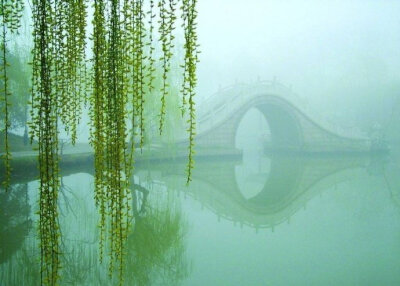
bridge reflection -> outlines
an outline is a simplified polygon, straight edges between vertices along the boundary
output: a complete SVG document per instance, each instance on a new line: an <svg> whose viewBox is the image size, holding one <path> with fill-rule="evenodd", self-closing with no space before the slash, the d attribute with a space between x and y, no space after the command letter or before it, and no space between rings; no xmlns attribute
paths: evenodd
<svg viewBox="0 0 400 286"><path fill-rule="evenodd" d="M327 189L343 181L351 179L355 173L370 166L373 161L370 156L361 156L356 154L349 156L314 156L307 154L298 154L297 156L273 153L264 155L248 162L237 157L221 159L213 158L198 160L193 175L193 180L189 187L183 186L185 174L183 171L185 162L158 164L141 165L137 170L136 175L140 182L146 184L151 184L155 182L164 184L168 189L177 190L193 197L221 217L231 220L238 223L256 228L269 228L289 219L296 212L301 208L314 196L323 190ZM248 190L250 184L246 184L246 180L252 184L255 190Z"/></svg>
<svg viewBox="0 0 400 286"><path fill-rule="evenodd" d="M302 153L290 154L279 152L265 152L263 156L255 156L249 159L241 155L200 157L196 160L196 166L193 173L193 180L188 188L184 183L186 176L185 169L187 160L166 160L155 163L153 159L140 161L135 168L135 183L144 187L150 186L154 184L163 185L169 190L175 190L190 195L221 217L246 225L258 228L265 228L272 227L288 219L314 196L321 191L329 188L340 182L351 179L358 170L366 168L370 171L379 170L388 174L386 177L389 187L399 186L398 181L391 170L383 167L386 156L379 155L375 156L357 153L344 155L332 154L318 154ZM90 162L85 165L76 165L61 169L61 175L66 176L78 173L94 174ZM14 178L14 182L18 184L25 183L36 179L34 174L29 173Z"/></svg>

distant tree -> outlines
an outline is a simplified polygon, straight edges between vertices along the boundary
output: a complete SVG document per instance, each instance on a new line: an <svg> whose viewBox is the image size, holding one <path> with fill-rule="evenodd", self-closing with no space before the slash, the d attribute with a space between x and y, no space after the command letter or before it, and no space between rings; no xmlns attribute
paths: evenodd
<svg viewBox="0 0 400 286"><path fill-rule="evenodd" d="M26 126L28 118L27 119L28 109L28 101L30 89L30 75L29 66L27 63L27 57L22 50L17 45L13 51L6 49L6 55L8 67L7 69L8 75L8 86L11 96L9 97L10 103L9 107L10 123L10 130ZM4 109L5 101L0 101L0 110ZM4 90L4 81L0 81L0 90ZM1 126L5 125L3 115L0 119ZM0 57L0 64L3 65L3 59Z"/></svg>

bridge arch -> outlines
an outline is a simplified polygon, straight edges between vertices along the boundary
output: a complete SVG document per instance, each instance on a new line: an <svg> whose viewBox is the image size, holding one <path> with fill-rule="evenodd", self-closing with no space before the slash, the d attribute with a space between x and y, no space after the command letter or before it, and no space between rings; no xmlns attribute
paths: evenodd
<svg viewBox="0 0 400 286"><path fill-rule="evenodd" d="M204 146L218 146L230 148L235 148L235 140L238 128L243 118L250 109L254 108L260 112L268 123L271 133L271 140L274 147L287 149L294 148L299 148L303 145L304 139L301 123L296 113L296 108L283 98L275 95L265 94L261 94L254 96L249 96L249 100L243 103L235 109L231 110L230 114L226 115L224 119L218 122L209 120L208 122L199 122L205 124L210 124L207 129L202 131L196 138L197 144ZM216 109L214 112L218 112Z"/></svg>
<svg viewBox="0 0 400 286"><path fill-rule="evenodd" d="M232 121L235 137L236 137L241 122L248 112L252 109L259 111L267 122L271 133L271 142L273 147L295 148L299 148L303 143L303 135L299 121L293 111L293 109L288 102L281 98L270 95L261 95L255 97L244 105L237 114L231 119Z"/></svg>

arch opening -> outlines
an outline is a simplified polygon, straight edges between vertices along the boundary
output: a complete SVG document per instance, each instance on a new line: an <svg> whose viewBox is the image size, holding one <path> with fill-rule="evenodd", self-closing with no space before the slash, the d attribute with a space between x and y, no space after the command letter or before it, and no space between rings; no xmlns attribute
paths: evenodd
<svg viewBox="0 0 400 286"><path fill-rule="evenodd" d="M263 113L261 113L258 109L253 107L246 111L243 117L242 117L236 130L235 139L235 148L242 150L244 155L248 155L262 152L264 144L271 141L271 131L269 123Z"/></svg>
<svg viewBox="0 0 400 286"><path fill-rule="evenodd" d="M268 179L271 166L271 163L269 159L263 156L265 143L266 144L271 141L271 131L268 122L263 114L257 108L250 108L243 116L238 126L235 137L235 148L242 150L242 164L235 167L235 176L237 185L242 195L245 199L249 199L258 195L262 190Z"/></svg>
<svg viewBox="0 0 400 286"><path fill-rule="evenodd" d="M254 147L260 148L261 144L264 152L266 149L273 150L290 150L300 151L303 146L303 134L302 127L296 112L290 104L273 96L259 96L249 104L247 110L244 111L237 121L234 136L236 149L242 149L244 153L248 152L246 148L254 151ZM258 146L252 146L256 141Z"/></svg>

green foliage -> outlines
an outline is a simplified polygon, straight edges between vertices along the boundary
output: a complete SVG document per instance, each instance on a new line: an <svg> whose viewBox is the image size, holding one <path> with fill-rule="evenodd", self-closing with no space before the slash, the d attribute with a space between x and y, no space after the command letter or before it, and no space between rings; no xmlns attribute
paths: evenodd
<svg viewBox="0 0 400 286"><path fill-rule="evenodd" d="M195 119L195 101L194 103L195 88L197 83L196 68L198 61L199 46L197 43L196 22L197 14L196 8L197 0L183 0L182 11L182 18L184 22L185 40L185 56L183 68L184 68L184 79L182 87L183 100L182 109L182 113L184 114L187 99L188 97L189 111L189 118L187 118L189 138L187 175L187 183L189 183L191 179L192 170L194 166L194 162L193 158L194 154L194 140L196 124Z"/></svg>
<svg viewBox="0 0 400 286"><path fill-rule="evenodd" d="M91 101L91 143L95 151L95 195L97 204L100 210L100 256L102 261L104 249L109 248L111 253L109 273L113 273L117 263L120 279L123 275L124 243L129 229L130 213L129 202L131 198L128 191L129 181L125 179L131 177L136 141L138 136L140 148L144 145L146 126L151 126L144 121L151 119L153 113L155 96L161 103L161 110L159 130L161 134L165 120L167 96L171 98L178 98L172 96L170 83L171 71L171 60L173 56L173 35L176 5L176 1L160 1L158 5L160 12L159 28L162 56L160 60L161 72L161 84L159 84L157 64L154 58L155 50L153 36L155 14L153 0L149 4L149 11L144 13L144 0L126 0L122 2L116 1L95 1L94 8L95 12L93 23L93 83ZM157 90L156 86L160 86L161 101ZM149 28L145 28L146 16L148 20ZM191 161L190 168L194 165L190 156ZM189 128L195 128L194 123ZM126 132L130 126L131 132Z"/></svg>
<svg viewBox="0 0 400 286"><path fill-rule="evenodd" d="M173 41L174 39L173 32L175 28L176 15L175 17L176 3L174 0L168 0L168 4L166 0L160 0L158 6L160 11L159 30L162 53L162 56L160 60L162 62L163 72L162 78L163 80L163 84L161 88L161 99L160 122L159 130L162 135L166 111L166 97L168 94L168 90L169 86L168 81L168 76L171 69L171 59L173 55L173 47L174 49Z"/></svg>
<svg viewBox="0 0 400 286"><path fill-rule="evenodd" d="M148 20L149 32L149 40L147 44L149 48L147 71L148 84L147 85L149 93L153 92L154 87L153 82L155 78L154 74L155 70L155 64L154 53L155 49L153 45L154 37L153 35L154 31L154 19L156 16L154 9L154 0L150 0L150 8L148 12L149 22Z"/></svg>
<svg viewBox="0 0 400 286"><path fill-rule="evenodd" d="M58 149L59 117L66 128L71 131L72 142L74 143L76 138L76 129L79 119L81 102L86 90L84 86L86 77L85 50L86 36L85 32L86 22L86 6L84 1L53 1L37 0L32 2L33 24L33 35L34 45L32 53L32 103L30 128L31 138L38 138L39 150L40 191L39 206L39 233L41 245L41 283L48 285L55 285L59 277L60 259L59 260L60 239L57 204L59 184L59 155Z"/></svg>
<svg viewBox="0 0 400 286"><path fill-rule="evenodd" d="M146 69L145 62L146 58L144 49L145 45L145 39L146 33L144 25L144 13L143 0L138 0L131 4L134 6L133 15L133 26L131 31L133 31L133 41L132 61L133 83L132 87L134 107L134 117L138 118L139 123L137 124L139 128L140 134L140 147L142 147L144 142L144 134L145 130L144 113L145 91L145 76ZM133 129L137 126L133 125Z"/></svg>
<svg viewBox="0 0 400 286"><path fill-rule="evenodd" d="M106 106L106 69L107 65L106 58L107 49L106 42L106 30L105 16L102 12L106 9L104 1L100 0L94 2L94 7L93 34L94 48L93 52L94 56L93 60L94 64L93 92L90 101L92 107L90 115L92 124L91 137L91 143L94 149L95 155L94 159L95 163L95 195L96 203L100 211L101 218L100 221L100 261L102 261L104 244L106 209L106 201L105 192L106 180L105 173L107 165L105 161L106 143L106 132L105 119L106 113L103 112Z"/></svg>
<svg viewBox="0 0 400 286"><path fill-rule="evenodd" d="M132 219L131 206L132 194L129 188L134 162L135 145L144 146L149 114L154 114L152 101L157 97L159 104L159 134L163 132L168 104L179 106L179 91L172 79L176 72L171 70L174 46L174 36L178 0L159 0L156 5L153 0L146 6L144 0L93 0L93 31L89 39L86 32L88 6L86 0L32 0L33 27L32 80L30 134L31 140L38 139L40 185L39 208L39 232L41 251L41 284L56 285L59 279L60 259L60 237L57 202L60 184L59 173L59 146L58 137L60 125L71 134L71 141L75 144L82 103L88 99L91 125L90 140L94 150L95 180L95 201L100 213L100 258L103 259L104 250L109 250L109 275L118 271L120 284L123 283L126 242ZM182 92L183 96L182 115L186 107L189 139L188 183L191 178L194 151L195 119L194 99L196 83L196 65L198 61L198 50L196 30L196 1L181 0L185 36ZM9 99L6 52L6 29L15 30L17 26L16 20L4 21L9 16L3 16L3 73L5 109ZM161 49L161 56L157 64L154 31L158 30ZM92 55L90 61L85 53L88 40L92 43ZM9 119L6 109L5 127L8 135ZM155 20L157 16L155 7L159 7L158 26ZM15 10L20 12L21 6L10 4ZM19 3L2 0L2 8L8 3ZM160 66L161 76L157 78L157 66ZM7 164L10 156L6 151Z"/></svg>
<svg viewBox="0 0 400 286"><path fill-rule="evenodd" d="M59 257L60 251L60 239L57 204L59 183L58 126L59 104L57 91L58 85L58 67L56 59L58 51L57 48L57 36L53 34L58 21L55 21L55 7L52 2L44 0L35 0L32 4L34 22L33 41L34 41L32 71L33 69L31 124L31 136L38 138L39 150L39 164L40 184L39 188L40 192L39 201L39 232L41 252L41 284L48 285L56 285L59 278L60 261Z"/></svg>
<svg viewBox="0 0 400 286"><path fill-rule="evenodd" d="M82 101L85 97L86 89L86 63L85 58L86 36L86 4L84 0L77 0L73 1L63 0L54 1L54 21L53 26L54 32L53 39L56 53L54 56L54 79L57 84L55 86L55 92L60 98L60 117L66 131L70 131L72 144L75 144L77 133L77 127L80 118Z"/></svg>
<svg viewBox="0 0 400 286"><path fill-rule="evenodd" d="M146 124L145 143L154 142L159 142L166 143L169 145L173 144L178 138L185 134L184 123L184 119L179 108L181 100L181 98L176 96L180 92L181 84L180 78L181 72L179 68L179 54L176 52L171 60L171 67L170 76L166 83L169 85L167 96L165 98L165 116L163 124L164 131L160 137L159 129L160 109L162 104L160 100L160 91L163 85L163 68L162 63L157 62L154 67L154 74L155 78L152 83L153 87L152 91L147 90L146 94L145 111Z"/></svg>
<svg viewBox="0 0 400 286"><path fill-rule="evenodd" d="M10 106L10 100L9 98L11 95L9 87L9 77L8 72L9 66L8 59L6 55L7 51L7 43L8 39L7 32L14 33L19 29L19 22L24 6L23 0L17 0L11 1L5 0L1 0L0 5L0 15L2 27L1 36L1 43L0 41L1 50L2 64L0 68L0 79L3 84L1 91L2 95L2 99L4 102L3 106L4 120L4 131L5 135L4 138L5 144L4 161L6 172L5 180L3 184L6 190L8 189L10 184L11 168L10 162L11 158L11 154L9 148L8 133L11 125L9 112Z"/></svg>

